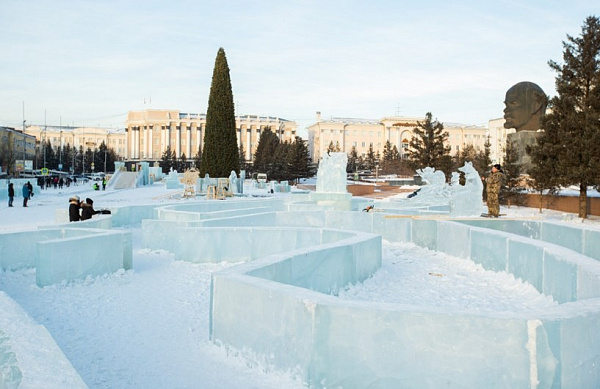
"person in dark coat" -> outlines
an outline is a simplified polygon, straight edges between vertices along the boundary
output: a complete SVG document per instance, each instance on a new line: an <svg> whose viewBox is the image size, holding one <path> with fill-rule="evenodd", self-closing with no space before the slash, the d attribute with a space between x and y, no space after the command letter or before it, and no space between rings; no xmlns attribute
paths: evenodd
<svg viewBox="0 0 600 389"><path fill-rule="evenodd" d="M81 204L82 211L81 214L81 221L91 219L93 215L100 213L100 211L98 211L94 210L93 205L93 200L87 197L85 202Z"/></svg>
<svg viewBox="0 0 600 389"><path fill-rule="evenodd" d="M81 220L80 211L81 205L80 200L78 196L74 196L69 199L69 222L73 222Z"/></svg>
<svg viewBox="0 0 600 389"><path fill-rule="evenodd" d="M29 187L27 183L26 182L23 186L22 190L23 200L23 207L27 207L27 203L30 197L30 191Z"/></svg>
<svg viewBox="0 0 600 389"><path fill-rule="evenodd" d="M14 189L13 183L9 183L8 188L8 196L9 200L8 205L9 207L13 207L13 202L15 194Z"/></svg>

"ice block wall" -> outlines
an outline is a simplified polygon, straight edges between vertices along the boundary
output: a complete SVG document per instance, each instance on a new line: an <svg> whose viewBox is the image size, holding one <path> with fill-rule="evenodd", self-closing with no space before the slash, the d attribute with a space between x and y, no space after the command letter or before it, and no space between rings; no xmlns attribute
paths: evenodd
<svg viewBox="0 0 600 389"><path fill-rule="evenodd" d="M72 230L64 229L65 236L60 238L41 241L37 242L35 261L36 273L36 284L41 287L65 281L67 282L92 276L97 276L114 272L120 269L128 270L132 268L132 241L131 232L100 230ZM69 236L69 232L78 236ZM96 250L89 249L96 246Z"/></svg>
<svg viewBox="0 0 600 389"><path fill-rule="evenodd" d="M87 386L47 330L28 315L16 302L0 290L0 306L2 310L0 317L0 388L6 388L87 389Z"/></svg>
<svg viewBox="0 0 600 389"><path fill-rule="evenodd" d="M600 269L596 260L573 250L581 235L582 250L593 251L584 236L590 232L561 231L556 225L546 229L547 239L564 242L564 246L545 243L537 238L544 236L544 226L521 225L514 231L530 232L531 238L488 228L482 228L437 217L431 218L345 212L277 212L277 222L286 225L325 226L332 222L342 228L379 231L391 240L413 242L425 247L475 261L492 270L512 272L562 303L538 317L524 317L510 314L482 315L466 311L448 312L403 304L389 304L340 302L328 293L334 293L340 280L325 274L346 274L349 261L330 261L331 253L313 259L300 256L265 265L260 260L215 274L211 312L212 340L240 350L251 350L254 357L271 366L287 370L300 370L310 386L355 388L440 387L451 385L459 387L488 387L490 383L513 387L557 388L592 387L599 381L600 340ZM292 277L292 265L302 280L322 279L324 284L307 286ZM331 249L350 258L350 252L340 246ZM234 218L237 223L245 223L245 218ZM248 268L260 263L260 268ZM253 300L253 304L239 303Z"/></svg>

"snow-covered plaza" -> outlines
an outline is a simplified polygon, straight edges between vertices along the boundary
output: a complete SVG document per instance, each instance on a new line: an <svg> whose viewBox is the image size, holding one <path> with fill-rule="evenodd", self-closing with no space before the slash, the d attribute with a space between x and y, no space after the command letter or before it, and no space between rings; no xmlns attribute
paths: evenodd
<svg viewBox="0 0 600 389"><path fill-rule="evenodd" d="M110 229L132 251L131 268L41 286L35 265L11 270L6 258L19 258L32 247L13 248L1 252L4 269L0 275L0 336L5 356L3 368L16 367L22 376L19 388L229 388L378 387L478 387L483 381L500 387L585 388L598 381L600 351L600 269L599 226L596 220L580 221L562 213L522 208L502 208L502 219L451 218L431 208L402 212L393 200L352 199L350 210L337 210L332 200L311 201L310 194L253 192L254 196L222 200L182 199L179 190L168 189L162 182L134 189L95 191L88 185L38 191L27 208L0 206L0 232L4 235L59 230L64 236L72 228ZM61 223L70 196L93 197L96 208L110 208L113 215L96 215L90 222ZM99 259L116 248L88 243L107 232L87 233L73 238L67 246L73 259ZM363 206L375 203L377 212L362 212ZM36 256L44 243L30 242Z"/></svg>

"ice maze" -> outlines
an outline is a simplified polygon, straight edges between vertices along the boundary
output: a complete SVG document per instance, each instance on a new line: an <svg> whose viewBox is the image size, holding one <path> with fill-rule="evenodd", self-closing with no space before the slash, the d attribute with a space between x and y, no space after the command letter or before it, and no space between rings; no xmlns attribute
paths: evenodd
<svg viewBox="0 0 600 389"><path fill-rule="evenodd" d="M121 242L112 267L131 267L131 238L110 228L141 223L143 248L170 250L177 260L196 262L232 261L235 265L212 275L209 338L215 343L272 369L295 372L311 388L554 388L597 388L600 382L600 231L575 223L509 219L451 218L447 207L404 207L391 203L377 204L378 213L361 212L365 199L345 199L341 207L333 200L319 203L304 193L271 198L188 201L158 206L119 207L111 215L92 220L88 232L67 230L65 226L41 230L38 244L68 245L80 236L99 236L87 246L105 250L105 239ZM381 241L411 242L423 247L473 261L490 270L510 272L560 303L536 317L502 313L484 314L463 310L450 312L414 305L409 300L402 304L355 302L336 298L339 288L366 280L381 267ZM39 266L48 259L37 257L35 263L25 263L24 256L2 265L5 270L34 265L39 272L73 278L79 277L70 271L44 270ZM0 236L0 252L10 239ZM58 262L52 266L69 267Z"/></svg>

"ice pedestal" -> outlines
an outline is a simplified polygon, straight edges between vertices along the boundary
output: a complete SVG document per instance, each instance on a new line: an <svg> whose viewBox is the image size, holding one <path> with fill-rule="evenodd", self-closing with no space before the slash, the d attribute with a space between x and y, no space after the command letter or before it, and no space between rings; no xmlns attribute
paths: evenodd
<svg viewBox="0 0 600 389"><path fill-rule="evenodd" d="M341 211L348 211L352 209L352 195L347 192L347 177L346 173L347 157L346 153L328 153L323 156L319 164L317 175L316 192L309 193L310 203L329 209Z"/></svg>
<svg viewBox="0 0 600 389"><path fill-rule="evenodd" d="M325 207L329 209L340 211L348 211L352 210L352 195L349 193L342 193L320 192L312 192L310 195L310 201L314 202L316 205Z"/></svg>
<svg viewBox="0 0 600 389"><path fill-rule="evenodd" d="M171 170L167 176L166 179L166 189L178 189L182 188L177 171L175 171Z"/></svg>
<svg viewBox="0 0 600 389"><path fill-rule="evenodd" d="M540 136L540 132L528 131L520 131L515 133L507 134L507 143L510 143L516 155L516 163L520 165L523 173L528 173L533 166L532 162L532 158L527 152L527 147L533 147L537 146L537 140Z"/></svg>

